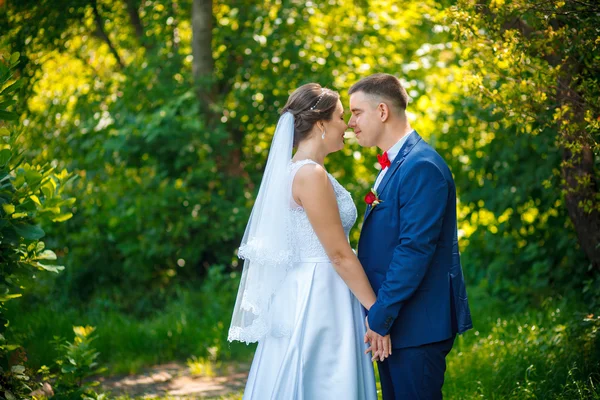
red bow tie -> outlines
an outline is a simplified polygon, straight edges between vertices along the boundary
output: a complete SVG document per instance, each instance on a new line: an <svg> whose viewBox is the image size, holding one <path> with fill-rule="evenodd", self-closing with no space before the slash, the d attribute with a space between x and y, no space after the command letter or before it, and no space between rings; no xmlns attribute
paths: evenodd
<svg viewBox="0 0 600 400"><path fill-rule="evenodd" d="M380 165L382 170L390 166L391 164L390 160L389 160L387 152L384 152L382 156L381 155L377 155L378 161Z"/></svg>

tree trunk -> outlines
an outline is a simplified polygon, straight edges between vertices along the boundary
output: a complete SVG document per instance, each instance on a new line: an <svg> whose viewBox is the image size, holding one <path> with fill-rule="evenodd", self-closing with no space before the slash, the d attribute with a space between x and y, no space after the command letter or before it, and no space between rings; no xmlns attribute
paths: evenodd
<svg viewBox="0 0 600 400"><path fill-rule="evenodd" d="M126 0L126 4L127 12L129 16L131 24L134 28L136 36L141 44L146 48L148 48L147 45L144 30L139 14L138 8L139 4L139 0Z"/></svg>
<svg viewBox="0 0 600 400"><path fill-rule="evenodd" d="M196 87L196 93L201 106L201 110L209 115L209 107L212 102L212 77L213 71L212 44L212 0L193 0L192 13L192 49L193 59L192 70Z"/></svg>
<svg viewBox="0 0 600 400"><path fill-rule="evenodd" d="M122 69L126 67L125 66L122 61L116 49L112 43L109 37L104 28L104 22L99 12L97 4L97 0L92 0L91 4L96 25L96 32L97 36L101 38L108 46L111 52L116 59L119 65Z"/></svg>
<svg viewBox="0 0 600 400"><path fill-rule="evenodd" d="M565 181L565 193L566 207L575 229L580 246L596 270L600 270L600 212L598 212L598 203L599 191L594 163L594 156L591 146L589 133L581 129L570 131L567 125L563 140L567 143L574 144L573 149L564 147L563 152L562 175ZM567 105L570 111L566 121L571 124L583 125L585 108L584 100L572 87L572 73L567 72L565 76L560 77L558 82L557 99L560 105Z"/></svg>
<svg viewBox="0 0 600 400"><path fill-rule="evenodd" d="M594 159L593 154L590 148L586 146L582 149L581 154L574 155L570 150L564 150L563 159L567 165L562 170L562 174L565 180L566 190L566 207L575 228L580 246L596 270L600 270L600 214L593 206L591 211L586 212L583 204L597 204L598 191L594 182L594 174L593 167ZM582 187L579 183L580 180L592 178L592 183Z"/></svg>
<svg viewBox="0 0 600 400"><path fill-rule="evenodd" d="M176 1L172 1L173 25L172 23L173 33L172 38L173 42L173 46L174 50L178 50L179 48L180 37L178 24L179 24L177 17L179 13L179 6Z"/></svg>

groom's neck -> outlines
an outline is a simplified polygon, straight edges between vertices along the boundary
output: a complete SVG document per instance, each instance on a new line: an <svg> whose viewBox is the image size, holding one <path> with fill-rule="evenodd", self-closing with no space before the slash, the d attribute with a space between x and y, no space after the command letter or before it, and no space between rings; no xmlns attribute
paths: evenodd
<svg viewBox="0 0 600 400"><path fill-rule="evenodd" d="M393 120L388 121L384 126L384 130L381 134L379 143L377 145L382 151L386 152L405 136L409 134L413 130L405 115L404 118L397 118Z"/></svg>

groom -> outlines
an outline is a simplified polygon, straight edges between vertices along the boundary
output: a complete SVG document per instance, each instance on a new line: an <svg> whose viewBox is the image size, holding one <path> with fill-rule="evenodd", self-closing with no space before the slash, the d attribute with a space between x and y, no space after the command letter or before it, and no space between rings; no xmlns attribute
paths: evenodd
<svg viewBox="0 0 600 400"><path fill-rule="evenodd" d="M441 399L446 365L445 358L452 348L456 335L471 329L472 325L458 249L456 209L456 191L452 175L446 163L411 127L406 117L407 95L398 78L387 74L375 74L363 79L352 86L349 92L352 116L349 123L362 147L376 146L384 152L378 159L382 168L373 187L377 195L364 198L371 204L367 207L358 247L358 256L378 297L367 316L367 339L375 353L383 335L391 334L392 354L378 365L384 400L401 399Z"/></svg>

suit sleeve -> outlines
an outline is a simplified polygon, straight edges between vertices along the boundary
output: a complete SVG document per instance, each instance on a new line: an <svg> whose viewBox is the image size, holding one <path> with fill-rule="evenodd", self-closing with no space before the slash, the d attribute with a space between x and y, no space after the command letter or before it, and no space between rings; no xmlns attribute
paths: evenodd
<svg viewBox="0 0 600 400"><path fill-rule="evenodd" d="M370 328L382 336L388 334L391 327L404 304L416 292L428 270L440 236L449 191L447 182L442 173L434 163L427 161L422 161L414 164L405 174L400 183L399 190L400 223L398 244L395 249L385 280L377 294L377 300L368 312L368 319Z"/></svg>

